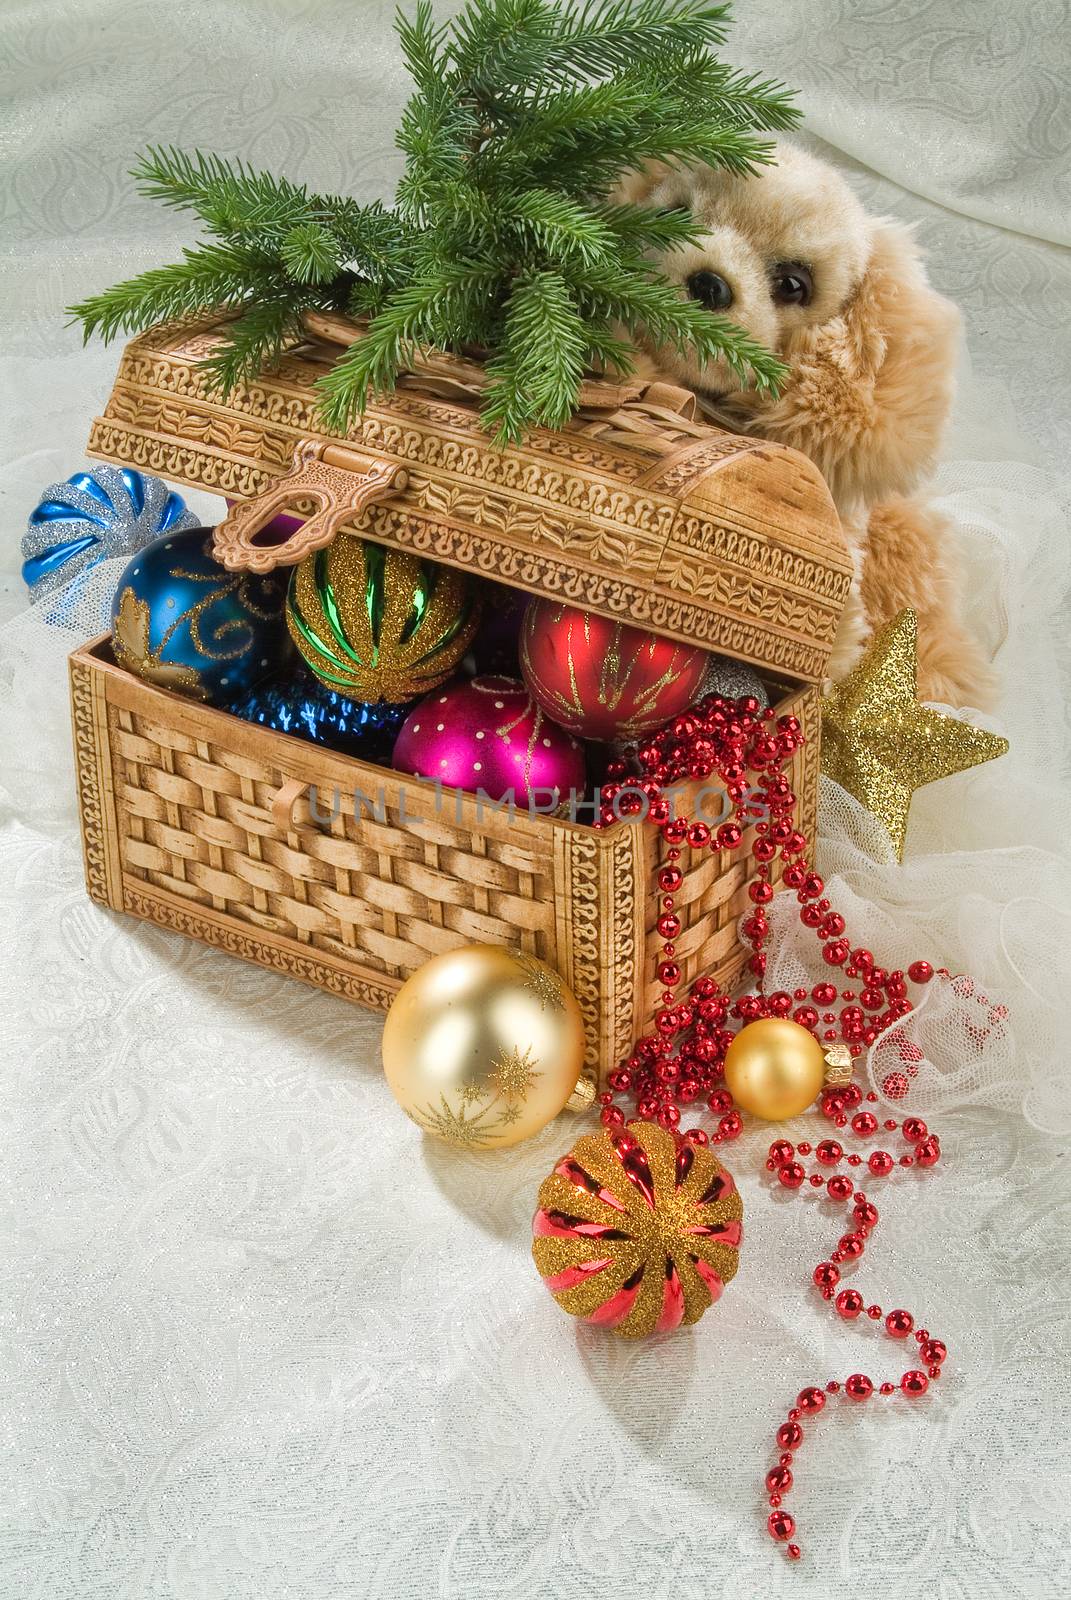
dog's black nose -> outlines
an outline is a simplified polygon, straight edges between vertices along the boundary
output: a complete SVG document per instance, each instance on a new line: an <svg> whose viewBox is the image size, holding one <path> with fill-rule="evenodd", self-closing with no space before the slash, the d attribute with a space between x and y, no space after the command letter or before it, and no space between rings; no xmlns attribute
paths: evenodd
<svg viewBox="0 0 1071 1600"><path fill-rule="evenodd" d="M729 283L717 273L707 270L702 270L690 275L686 281L686 287L690 296L698 301L711 311L726 311L733 303L733 292Z"/></svg>

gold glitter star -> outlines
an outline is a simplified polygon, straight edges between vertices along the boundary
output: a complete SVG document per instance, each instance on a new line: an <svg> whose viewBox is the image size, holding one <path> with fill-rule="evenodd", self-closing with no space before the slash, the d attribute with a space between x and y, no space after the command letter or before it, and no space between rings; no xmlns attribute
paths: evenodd
<svg viewBox="0 0 1071 1600"><path fill-rule="evenodd" d="M822 770L850 793L886 826L898 858L902 859L910 804L915 789L1005 754L1009 748L1006 739L918 703L916 667L917 626L915 612L905 609L876 635L859 665L841 682L835 685L822 704Z"/></svg>
<svg viewBox="0 0 1071 1600"><path fill-rule="evenodd" d="M507 1101L523 1100L528 1090L538 1075L528 1049L523 1052L514 1049L505 1052L495 1059L488 1081Z"/></svg>
<svg viewBox="0 0 1071 1600"><path fill-rule="evenodd" d="M519 965L523 968L525 975L524 987L532 991L538 999L542 1010L548 1007L555 1010L564 1011L565 1006L562 994L562 984L558 975L539 962L531 959L525 953L517 951L515 955Z"/></svg>
<svg viewBox="0 0 1071 1600"><path fill-rule="evenodd" d="M478 1080L470 1079L461 1085L459 1092L459 1097L462 1103L466 1105L473 1104L486 1097L487 1090Z"/></svg>
<svg viewBox="0 0 1071 1600"><path fill-rule="evenodd" d="M438 1106L403 1108L412 1121L425 1131L435 1134L451 1143L462 1146L479 1148L485 1144L494 1124L487 1124L484 1111L477 1112L472 1118L468 1116L464 1107L456 1111L442 1095Z"/></svg>

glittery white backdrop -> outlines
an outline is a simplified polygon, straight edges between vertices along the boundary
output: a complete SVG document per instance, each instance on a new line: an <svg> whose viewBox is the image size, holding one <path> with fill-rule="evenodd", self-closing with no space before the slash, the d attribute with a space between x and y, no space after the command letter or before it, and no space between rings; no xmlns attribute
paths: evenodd
<svg viewBox="0 0 1071 1600"><path fill-rule="evenodd" d="M1064 453L1071 276L1068 259L1067 5L1060 0L757 0L743 5L732 54L801 86L811 128L875 207L917 220L938 284L966 308L969 347L961 412L940 487L969 552L972 606L1005 674L1010 758L919 795L905 868L889 864L858 812L832 791L824 808L825 862L860 934L902 955L923 948L1011 1007L1002 1050L966 1062L936 1024L925 1039L934 1056L946 1162L885 1188L882 1225L857 1281L886 1305L908 1303L953 1351L939 1394L825 1417L802 1453L794 1505L809 1558L790 1571L762 1533L761 1476L781 1408L802 1383L859 1369L892 1374L897 1351L874 1330L837 1327L806 1282L835 1233L821 1203L767 1192L758 1132L730 1153L748 1209L741 1272L719 1306L690 1335L624 1348L563 1319L540 1286L526 1252L536 1184L570 1136L563 1123L510 1156L463 1155L423 1141L388 1101L377 1065L379 1022L359 1010L92 906L83 895L68 752L62 636L23 616L17 541L39 487L78 466L88 423L105 397L116 358L62 328L64 303L173 253L183 221L133 197L123 171L143 141L207 144L331 188L386 194L397 166L390 134L403 90L384 2L29 0L2 8L4 405L0 732L3 742L0 1010L8 1029L1 1088L0 1593L42 1600L427 1600L539 1600L859 1594L1053 1600L1068 1593L1071 1359L1068 1217L1067 952L1065 621L1069 519Z"/></svg>

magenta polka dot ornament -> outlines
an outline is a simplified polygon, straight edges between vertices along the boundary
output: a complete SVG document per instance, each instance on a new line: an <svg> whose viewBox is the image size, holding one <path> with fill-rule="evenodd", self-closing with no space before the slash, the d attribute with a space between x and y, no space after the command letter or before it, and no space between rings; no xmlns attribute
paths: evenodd
<svg viewBox="0 0 1071 1600"><path fill-rule="evenodd" d="M571 795L580 800L585 783L585 761L581 743L549 719L518 680L493 674L450 683L422 699L403 724L394 748L394 769L486 796L497 803L512 797L516 806L550 812L568 805Z"/></svg>

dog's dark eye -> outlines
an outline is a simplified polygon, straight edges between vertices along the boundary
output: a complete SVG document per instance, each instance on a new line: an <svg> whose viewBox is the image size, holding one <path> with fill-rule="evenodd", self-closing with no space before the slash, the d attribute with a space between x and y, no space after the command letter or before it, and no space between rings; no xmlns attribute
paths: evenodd
<svg viewBox="0 0 1071 1600"><path fill-rule="evenodd" d="M773 299L779 304L805 307L810 303L813 293L813 282L810 270L801 263L780 263L774 268L771 287Z"/></svg>
<svg viewBox="0 0 1071 1600"><path fill-rule="evenodd" d="M733 290L728 281L719 274L709 270L704 270L691 274L687 279L685 285L689 295L712 312L723 312L733 304Z"/></svg>

